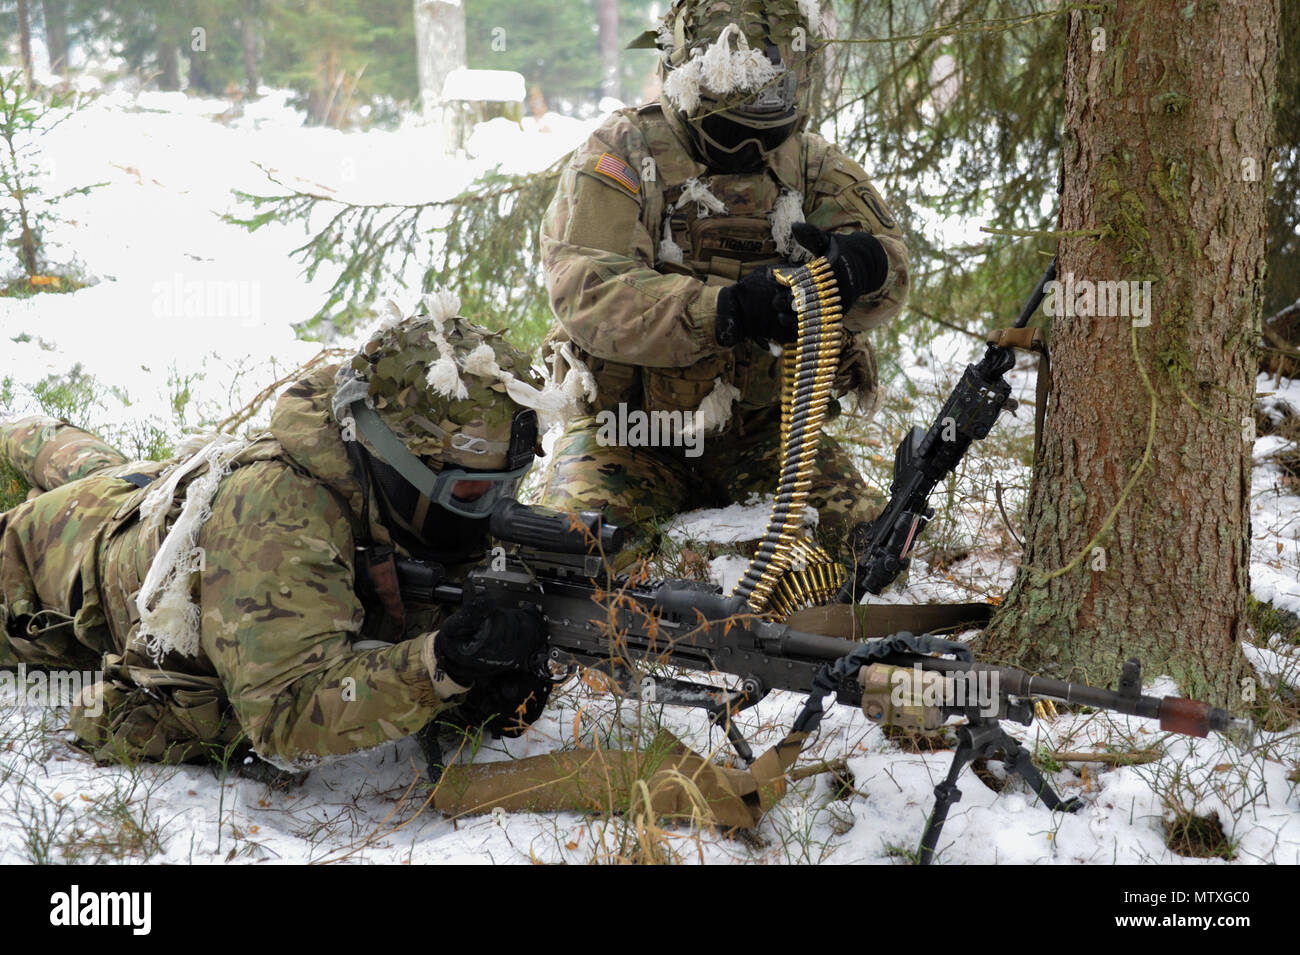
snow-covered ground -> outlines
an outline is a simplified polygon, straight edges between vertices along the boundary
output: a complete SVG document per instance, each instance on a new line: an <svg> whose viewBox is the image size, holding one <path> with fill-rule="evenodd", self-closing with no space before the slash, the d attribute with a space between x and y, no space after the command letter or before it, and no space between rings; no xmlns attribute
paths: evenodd
<svg viewBox="0 0 1300 955"><path fill-rule="evenodd" d="M103 181L107 185L59 206L65 222L48 234L49 255L54 262L77 262L91 285L73 294L4 301L0 314L7 339L0 353L0 382L12 379L18 411L27 405L29 386L77 367L100 384L91 426L138 421L169 429L205 418L216 421L237 410L266 385L316 355L320 344L299 340L293 329L318 311L333 275L307 280L289 253L307 238L301 225L268 227L252 234L222 221L224 212L248 213L231 191L283 195L258 164L292 187L358 202L417 202L454 196L499 161L506 173L543 169L582 141L593 124L550 114L541 125L527 117L522 128L503 120L482 125L470 143L484 158L468 160L445 156L436 135L420 125L358 134L302 126L301 115L289 108L285 91L275 91L236 114L228 101L192 98L180 93L108 93L52 130L41 142L46 173L41 184L50 192ZM190 399L182 422L174 410L175 396L188 385Z"/></svg>
<svg viewBox="0 0 1300 955"><path fill-rule="evenodd" d="M319 345L297 340L292 327L315 313L331 277L306 281L288 253L304 236L299 226L276 226L250 235L218 218L235 205L230 189L273 192L255 160L289 182L359 200L407 202L452 195L498 158L541 169L584 138L592 124L551 116L543 127L495 122L470 141L477 160L445 159L424 128L358 134L306 128L277 92L233 115L228 102L154 93L106 95L51 133L45 144L52 187L107 181L108 185L62 207L68 221L51 234L55 259L75 256L91 285L73 294L0 300L0 394L12 394L0 416L35 410L34 385L78 367L96 383L91 428L150 423L168 433L237 410L261 388L317 353ZM256 861L522 862L602 860L627 852L617 826L602 830L580 814L507 814L449 819L422 805L428 793L413 782L421 756L409 740L320 767L288 792L194 767L98 768L66 742L65 712L21 704L0 699L0 862L127 857L173 862ZM1069 765L1052 778L1065 795L1084 795L1089 805L1077 815L1055 816L1014 782L998 794L967 773L940 846L945 862L1193 863L1165 848L1162 824L1168 798L1201 815L1216 810L1242 862L1300 863L1300 793L1288 778L1300 753L1295 733L1262 734L1247 752L1220 738L1192 741L1163 734L1141 719L1071 714L1013 730L1031 750L1161 749L1159 762L1111 769L1096 763ZM684 862L897 862L914 849L952 752L905 753L858 713L834 706L802 762L847 758L855 793L836 800L825 775L801 780L748 841L670 828L666 843ZM974 540L1010 540L994 503L993 471L973 463L962 474L964 497L945 516L949 561L940 569L918 559L906 586L886 599L919 602L997 596L1013 578L1014 547L984 547L960 557ZM475 757L481 762L545 753L581 741L663 724L699 752L720 752L725 742L696 713L613 700L572 684L556 695L543 718L523 738L486 744ZM1259 438L1254 486L1252 577L1257 598L1300 612L1300 499L1284 490L1277 467L1264 460L1278 439ZM864 463L880 480L904 421L923 417L927 391L944 392L972 354L971 341L952 334L904 355L904 371L922 393L913 409L891 406ZM680 541L732 542L758 536L768 513L763 502L682 516L672 533ZM803 702L796 694L776 692L741 718L758 751L780 739ZM1247 649L1261 674L1296 686L1300 661L1296 648L1261 634L1261 646ZM1027 468L999 458L997 471L1011 515L1028 485ZM710 565L721 584L732 584L745 561L722 555ZM1300 411L1300 383L1286 382L1270 401ZM1033 371L1012 373L1016 397L1033 400ZM1008 434L1033 428L1031 413L999 425ZM192 397L180 416L175 397L187 386ZM1168 680L1156 679L1147 692L1174 692ZM214 289L234 290L223 302L209 299Z"/></svg>

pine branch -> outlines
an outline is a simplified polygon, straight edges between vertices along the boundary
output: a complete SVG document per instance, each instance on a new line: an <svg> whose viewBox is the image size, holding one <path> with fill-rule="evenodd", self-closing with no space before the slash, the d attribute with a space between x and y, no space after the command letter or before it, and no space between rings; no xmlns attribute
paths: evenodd
<svg viewBox="0 0 1300 955"><path fill-rule="evenodd" d="M545 311L539 268L530 244L519 237L535 235L542 214L553 193L560 169L559 162L543 172L518 177L489 172L456 197L413 203L352 203L338 197L288 184L274 171L259 165L268 180L284 191L273 195L235 194L251 207L251 215L226 215L225 220L253 232L274 222L302 221L309 237L290 254L303 264L305 277L312 279L324 265L339 265L339 271L311 324L349 329L377 296L406 283L402 277L414 263L427 262L420 284L425 292L437 284L459 292L464 313L472 316L476 310L494 318L505 309L516 328L522 323L528 336L540 338ZM328 213L327 222L316 228L310 224L319 211Z"/></svg>

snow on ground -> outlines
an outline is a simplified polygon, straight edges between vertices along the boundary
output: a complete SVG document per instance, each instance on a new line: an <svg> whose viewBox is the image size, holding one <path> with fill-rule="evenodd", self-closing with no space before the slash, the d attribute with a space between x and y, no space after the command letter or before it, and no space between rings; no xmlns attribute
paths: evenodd
<svg viewBox="0 0 1300 955"><path fill-rule="evenodd" d="M498 156L523 164L507 171L544 167L584 138L593 123L550 116L541 124L485 123L470 141L474 160L444 158L421 126L360 134L305 128L278 91L238 110L228 102L157 93L111 92L55 130L47 140L52 186L107 181L109 185L63 206L68 222L51 236L69 256L74 251L92 285L73 294L0 300L0 382L8 381L14 396L0 416L34 410L33 385L78 366L97 382L91 426L150 421L167 431L238 408L255 392L316 352L317 345L296 340L292 326L315 312L330 277L306 281L288 253L303 237L298 227L274 227L250 236L217 218L234 205L230 189L272 192L254 158L289 183L362 201L415 201L453 194ZM287 792L201 767L97 767L67 743L66 711L23 703L3 689L0 699L0 861L140 859L173 862L587 862L627 853L617 825L604 829L579 814L511 814L449 819L421 806L428 793L413 783L421 760L413 741L405 741L320 766ZM1101 714L1073 714L1010 730L1032 749L1161 748L1165 756L1153 764L1101 770L1097 764L1074 764L1051 776L1065 795L1083 795L1089 805L1075 816L1053 815L1014 781L998 794L967 773L940 846L943 862L1200 863L1174 854L1163 845L1164 795L1196 813L1216 811L1237 846L1237 862L1300 863L1300 795L1286 776L1297 764L1296 734L1259 734L1245 752L1223 737L1197 741L1162 734L1145 721ZM671 829L667 843L685 862L898 862L914 849L952 752L901 751L859 713L833 706L804 761L847 757L856 793L836 800L824 775L800 781L747 842ZM944 511L945 537L929 535L904 587L880 599L903 601L969 600L999 595L1011 581L1016 549L993 500L999 480L1008 514L1018 514L1029 472L989 440L963 469L963 496ZM725 743L696 712L614 700L571 683L555 696L544 717L522 739L487 742L474 758L480 762L520 758L599 737L640 738L662 723L699 752L721 752ZM1254 482L1252 573L1255 597L1300 611L1297 499L1266 457L1277 441L1260 438ZM906 424L924 419L979 347L955 333L904 354L903 371L919 390L911 405L895 400L872 427L862 463L870 479L883 482ZM771 500L683 515L670 531L676 540L729 544L759 535ZM775 692L739 720L758 751L780 739L804 701L795 693ZM1297 650L1265 634L1248 652L1266 678L1296 683ZM716 580L729 588L746 566L744 558L725 553L709 562ZM1286 382L1268 401L1300 412L1300 383ZM1032 403L1034 376L1029 365L1011 374L1016 397ZM1028 406L994 433L1023 435L1033 428ZM194 397L183 421L173 410L174 395L187 383ZM1147 692L1174 692L1161 678ZM209 299L211 290L231 291L225 301ZM205 294L186 298L192 282Z"/></svg>
<svg viewBox="0 0 1300 955"><path fill-rule="evenodd" d="M1252 474L1252 533L1251 570L1252 592L1257 600L1271 602L1280 609L1300 614L1300 509L1294 481L1289 489L1283 484L1280 467L1270 457L1289 444L1276 435L1258 437L1254 446L1254 468ZM1276 384L1271 377L1260 375L1256 390L1267 395L1262 401L1270 418L1277 424L1288 413L1294 417L1300 417L1300 380L1285 379Z"/></svg>
<svg viewBox="0 0 1300 955"><path fill-rule="evenodd" d="M417 202L455 196L494 162L445 156L434 133L419 125L362 134L305 127L281 90L237 110L228 101L191 98L182 93L108 92L52 130L43 140L47 189L61 189L98 182L109 184L59 206L66 222L48 235L52 260L79 262L91 286L71 295L44 295L0 303L0 329L6 340L0 355L0 382L11 378L16 392L10 411L25 411L33 405L27 389L49 375L64 375L77 366L102 386L91 425L149 422L168 429L236 411L264 386L315 355L320 345L298 340L292 327L315 314L333 277L326 268L309 282L289 253L307 237L300 225L271 226L252 234L220 220L221 213L243 211L230 190L282 195L254 160L290 186L358 202ZM541 127L530 117L520 126L485 124L474 141L483 155L501 157L503 172L543 169L583 140L592 124L550 115ZM185 421L177 420L172 400L188 381L191 399ZM403 305L414 304L413 292L392 290Z"/></svg>

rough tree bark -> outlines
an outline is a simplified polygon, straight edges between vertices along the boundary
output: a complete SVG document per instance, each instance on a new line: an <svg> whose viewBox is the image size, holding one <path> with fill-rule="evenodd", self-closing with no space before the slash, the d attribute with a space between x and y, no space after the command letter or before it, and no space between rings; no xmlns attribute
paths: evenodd
<svg viewBox="0 0 1300 955"><path fill-rule="evenodd" d="M1111 684L1124 658L1142 657L1148 676L1169 673L1188 695L1215 701L1232 700L1239 689L1249 553L1252 410L1264 275L1264 239L1273 125L1279 11L1277 0L1221 0L1214 4L1172 4L1119 0L1106 15L1070 14L1061 229L1100 230L1100 236L1068 236L1060 243L1058 272L1076 281L1152 281L1150 325L1135 327L1142 317L1058 316L1053 320L1054 384L1042 458L1036 462L1028 503L1025 556L1014 586L985 636L985 653L1068 678Z"/></svg>

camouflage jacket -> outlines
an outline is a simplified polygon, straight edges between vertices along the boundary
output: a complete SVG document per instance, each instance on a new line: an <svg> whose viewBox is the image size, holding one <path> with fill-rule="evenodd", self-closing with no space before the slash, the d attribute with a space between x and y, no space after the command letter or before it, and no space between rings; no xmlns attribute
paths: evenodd
<svg viewBox="0 0 1300 955"><path fill-rule="evenodd" d="M830 231L868 230L880 239L889 257L890 272L880 290L858 301L845 317L846 337L836 392L858 391L870 402L876 383L875 363L864 333L900 313L909 289L908 258L898 225L859 165L815 133L796 134L769 155L766 168L750 175L713 175L692 157L677 126L657 104L615 112L568 162L541 230L541 249L551 303L559 323L551 338L574 341L599 382L597 409L623 403L649 410L694 410L719 378L740 388L742 410L768 408L780 401L774 357L749 342L728 350L715 343L718 290L756 266L788 261L791 246L774 237L773 214L783 197L793 197L806 221ZM682 196L692 179L705 185L726 210ZM664 255L666 237L681 251L680 262Z"/></svg>
<svg viewBox="0 0 1300 955"><path fill-rule="evenodd" d="M148 531L137 512L150 487L138 489L121 478L131 470L155 477L162 466L152 462L113 467L53 489L0 516L4 550L0 560L0 614L20 659L54 665L85 665L103 654L105 672L118 687L115 702L143 687L153 701L164 700L164 713L119 715L111 727L73 724L108 759L115 748L127 755L176 761L199 757L190 743L227 741L232 735L211 723L215 712L230 716L259 755L282 768L370 747L417 732L463 688L444 677L435 683L432 644L437 613L384 627L384 614L357 587L356 549L365 532L379 546L393 543L372 502L369 529L359 526L363 498L329 407L334 367L314 372L288 390L275 407L269 429L235 457L233 470L222 479L198 538L204 569L193 575L192 592L201 614L199 654L151 659L141 640L135 598L166 531ZM43 610L69 618L62 633L30 625L24 639L14 639L16 621ZM393 641L362 649L355 644L372 635ZM185 711L203 706L209 725L197 725L198 714Z"/></svg>

